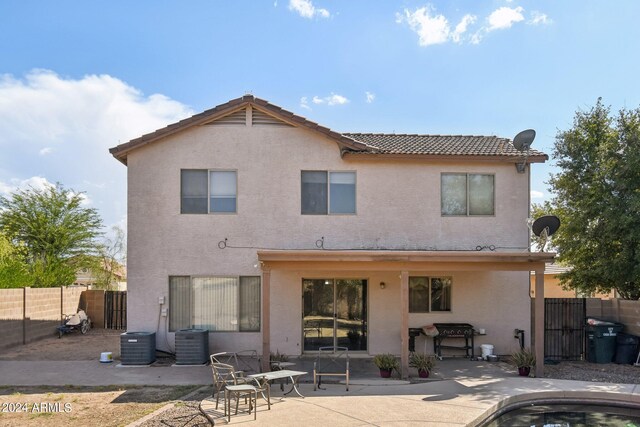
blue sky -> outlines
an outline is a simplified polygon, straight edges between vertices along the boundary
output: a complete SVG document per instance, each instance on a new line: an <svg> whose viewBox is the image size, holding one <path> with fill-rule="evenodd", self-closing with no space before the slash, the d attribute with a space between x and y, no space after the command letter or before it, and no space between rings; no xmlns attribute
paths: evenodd
<svg viewBox="0 0 640 427"><path fill-rule="evenodd" d="M534 147L551 155L556 131L570 128L575 111L593 106L600 95L612 109L640 107L638 80L640 73L640 28L637 24L640 1L412 1L317 0L159 1L95 1L91 2L8 0L0 2L0 195L22 186L58 182L87 194L86 205L98 208L107 226L126 222L126 168L109 155L107 148L249 92L337 131L493 135L512 138L518 131L532 127L538 132ZM545 182L553 168L551 162L533 167L532 190L534 203L550 197Z"/></svg>

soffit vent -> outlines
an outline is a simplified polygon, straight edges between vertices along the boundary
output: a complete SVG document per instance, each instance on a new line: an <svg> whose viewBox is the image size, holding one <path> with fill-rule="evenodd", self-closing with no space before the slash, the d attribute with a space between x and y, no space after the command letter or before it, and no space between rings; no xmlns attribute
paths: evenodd
<svg viewBox="0 0 640 427"><path fill-rule="evenodd" d="M252 126L274 126L293 127L289 124L275 118L254 108L252 110Z"/></svg>
<svg viewBox="0 0 640 427"><path fill-rule="evenodd" d="M221 125L242 126L246 126L246 108L242 109L208 123L205 125L214 125L212 126Z"/></svg>

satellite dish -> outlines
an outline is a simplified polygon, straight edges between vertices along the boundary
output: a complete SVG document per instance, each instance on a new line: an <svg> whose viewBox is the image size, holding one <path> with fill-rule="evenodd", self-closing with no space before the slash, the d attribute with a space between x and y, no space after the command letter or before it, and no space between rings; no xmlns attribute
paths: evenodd
<svg viewBox="0 0 640 427"><path fill-rule="evenodd" d="M544 252L545 247L549 236L553 235L560 227L560 219L556 216L551 215L547 215L539 218L534 221L531 227L532 230L535 235L541 238L542 244L540 248L540 252Z"/></svg>
<svg viewBox="0 0 640 427"><path fill-rule="evenodd" d="M516 135L513 141L513 144L516 149L520 151L528 151L535 138L536 134L535 130L531 129L526 130L522 131Z"/></svg>
<svg viewBox="0 0 640 427"><path fill-rule="evenodd" d="M532 225L532 231L536 236L540 236L546 229L547 236L551 236L553 234L559 229L560 225L560 219L556 216L551 215L547 215L539 218L534 221Z"/></svg>
<svg viewBox="0 0 640 427"><path fill-rule="evenodd" d="M531 129L527 129L518 133L514 138L513 143L514 147L519 151L526 153L524 159L521 163L516 163L516 168L518 173L525 173L525 168L529 150L532 143L535 138L536 134L535 130Z"/></svg>

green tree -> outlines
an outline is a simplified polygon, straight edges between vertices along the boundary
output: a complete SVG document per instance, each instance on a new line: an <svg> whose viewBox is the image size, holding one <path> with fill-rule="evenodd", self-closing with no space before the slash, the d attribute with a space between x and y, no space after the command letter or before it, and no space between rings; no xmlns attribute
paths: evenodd
<svg viewBox="0 0 640 427"><path fill-rule="evenodd" d="M640 299L640 109L632 110L623 109L613 118L609 110L599 98L596 105L588 111L576 112L572 129L559 132L556 138L554 157L561 172L551 176L550 183L554 196L551 202L543 208L558 216L563 225L553 238L553 245L558 249L560 262L572 266L572 270L561 275L561 283L589 294L596 292L608 292L614 289L625 299Z"/></svg>
<svg viewBox="0 0 640 427"><path fill-rule="evenodd" d="M83 194L57 184L43 189L28 188L15 191L7 197L0 197L0 229L9 239L12 244L24 251L24 258L29 268L33 287L47 287L65 285L74 282L76 270L86 264L86 256L95 254L95 240L100 234L101 220L95 209L82 207Z"/></svg>
<svg viewBox="0 0 640 427"><path fill-rule="evenodd" d="M22 254L19 248L14 247L8 239L4 235L0 233L0 288L11 288L22 287L30 285L32 281L28 266L24 260L24 254Z"/></svg>

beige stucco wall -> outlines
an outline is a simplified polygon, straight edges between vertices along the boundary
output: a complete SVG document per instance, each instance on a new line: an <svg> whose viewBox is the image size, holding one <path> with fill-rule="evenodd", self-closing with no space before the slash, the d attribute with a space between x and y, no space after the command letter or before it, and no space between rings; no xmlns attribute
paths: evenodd
<svg viewBox="0 0 640 427"><path fill-rule="evenodd" d="M514 165L494 162L476 163L433 162L349 157L341 158L336 143L306 129L277 127L201 126L136 149L128 155L128 254L129 330L155 331L160 311L159 296L168 298L168 275L257 275L261 273L254 248L315 249L315 241L324 236L325 248L370 248L468 250L480 245L494 245L500 250L524 251L527 247L528 174L517 174ZM453 293L454 314L410 315L410 326L417 326L439 320L470 322L494 332L496 349L510 346L510 330L519 327L526 330L530 316L527 273L461 273L456 275ZM238 214L180 215L180 172L182 168L233 169L238 171ZM357 171L357 215L300 215L300 170L322 170ZM496 215L491 217L443 218L440 214L440 173L457 171L495 173ZM399 353L399 279L397 274L376 275L359 272L356 276L370 279L370 353L388 351ZM301 274L272 271L272 348L294 354L301 335ZM214 333L210 341L213 350L250 348L261 349L260 333ZM245 246L253 249L218 249L218 243L226 238L229 246ZM381 279L390 285L383 291L376 285ZM166 330L166 318L161 317L160 330ZM156 342L162 344L164 339L161 332ZM169 334L168 342L173 343L173 334Z"/></svg>
<svg viewBox="0 0 640 427"><path fill-rule="evenodd" d="M409 313L409 327L421 327L435 323L470 323L477 329L486 328L486 335L475 337L475 352L480 355L480 344L493 344L495 354L509 354L517 349L519 343L514 337L514 328L525 330L527 344L530 339L530 317L524 317L521 313L530 313L531 304L528 295L528 272L429 272L411 271L409 276L452 276L452 312L426 313ZM400 278L397 272L325 271L273 271L271 277L272 295L287 295L287 298L275 298L271 307L271 335L272 349L289 354L299 355L303 345L301 316L302 310L302 278L349 278L368 279L368 325L369 329L368 354L387 353L400 354L401 337ZM433 354L432 338L418 337L416 344L416 351L425 351L429 354ZM462 350L443 350L443 354L464 355ZM451 340L452 345L461 345L464 340ZM380 289L379 282L385 282L385 289Z"/></svg>
<svg viewBox="0 0 640 427"><path fill-rule="evenodd" d="M545 298L577 298L582 296L578 295L575 289L567 290L563 289L559 278L553 274L545 274L544 277L545 281L544 290L544 294ZM592 298L610 299L615 297L614 290L607 294L597 293ZM532 298L535 298L535 275L532 274L530 278L530 294Z"/></svg>

